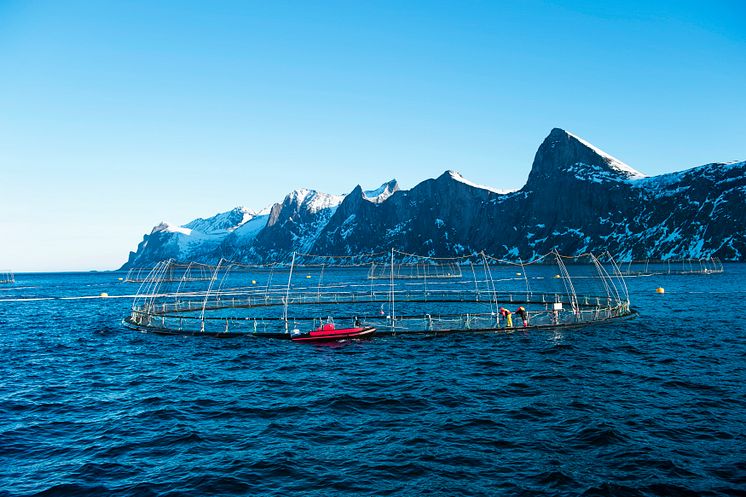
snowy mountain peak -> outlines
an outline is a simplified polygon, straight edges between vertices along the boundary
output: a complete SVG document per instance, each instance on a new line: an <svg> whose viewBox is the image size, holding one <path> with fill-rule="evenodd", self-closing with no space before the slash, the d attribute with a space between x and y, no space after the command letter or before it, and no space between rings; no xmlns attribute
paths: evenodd
<svg viewBox="0 0 746 497"><path fill-rule="evenodd" d="M542 143L536 153L532 167L524 191L533 191L537 189L552 188L578 181L588 184L614 183L634 181L646 178L643 174L586 141L562 129L554 128Z"/></svg>
<svg viewBox="0 0 746 497"><path fill-rule="evenodd" d="M337 207L344 199L344 195L335 195L325 193L303 188L295 190L286 196L284 204L293 204L298 207L313 213L326 209Z"/></svg>
<svg viewBox="0 0 746 497"><path fill-rule="evenodd" d="M151 231L151 234L159 232L167 232L171 228L170 224L164 221L161 221L161 222L153 227Z"/></svg>
<svg viewBox="0 0 746 497"><path fill-rule="evenodd" d="M393 179L372 190L363 191L363 196L365 199L374 203L380 203L384 201L388 198L394 193L400 189L396 180L397 179Z"/></svg>
<svg viewBox="0 0 746 497"><path fill-rule="evenodd" d="M468 185L472 187L481 189L486 190L493 193L502 194L506 194L515 191L510 189L500 189L488 186L475 183L468 180L462 176L459 172L453 170L449 170L444 173L444 177L446 175L451 179L458 182Z"/></svg>

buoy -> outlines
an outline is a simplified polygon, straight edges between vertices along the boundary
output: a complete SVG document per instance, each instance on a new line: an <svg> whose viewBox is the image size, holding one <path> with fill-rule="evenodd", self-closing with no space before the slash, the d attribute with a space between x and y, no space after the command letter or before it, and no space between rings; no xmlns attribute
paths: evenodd
<svg viewBox="0 0 746 497"><path fill-rule="evenodd" d="M516 272L516 276L521 276L522 273L520 272Z"/></svg>
<svg viewBox="0 0 746 497"><path fill-rule="evenodd" d="M100 297L104 297L104 298L109 296L108 293L104 293L106 292L102 293L101 292Z"/></svg>
<svg viewBox="0 0 746 497"><path fill-rule="evenodd" d="M656 288L656 293L660 294L664 294L665 292L664 288L663 287L660 287Z"/></svg>
<svg viewBox="0 0 746 497"><path fill-rule="evenodd" d="M311 278L311 275L306 275L306 278L309 279Z"/></svg>
<svg viewBox="0 0 746 497"><path fill-rule="evenodd" d="M556 279L558 279L562 277L558 274L557 274L553 277Z"/></svg>
<svg viewBox="0 0 746 497"><path fill-rule="evenodd" d="M118 278L119 281L123 281L123 278L121 277Z"/></svg>
<svg viewBox="0 0 746 497"><path fill-rule="evenodd" d="M252 280L251 282L252 284L256 284L256 280Z"/></svg>

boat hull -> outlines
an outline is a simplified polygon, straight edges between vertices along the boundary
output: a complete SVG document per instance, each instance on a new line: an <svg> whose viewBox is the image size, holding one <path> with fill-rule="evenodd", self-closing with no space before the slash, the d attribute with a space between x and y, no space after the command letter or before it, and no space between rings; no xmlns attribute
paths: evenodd
<svg viewBox="0 0 746 497"><path fill-rule="evenodd" d="M327 330L316 330L309 333L293 337L292 340L296 342L325 342L342 340L347 339L362 339L372 337L376 332L376 328L372 327L362 327L358 328L339 329Z"/></svg>

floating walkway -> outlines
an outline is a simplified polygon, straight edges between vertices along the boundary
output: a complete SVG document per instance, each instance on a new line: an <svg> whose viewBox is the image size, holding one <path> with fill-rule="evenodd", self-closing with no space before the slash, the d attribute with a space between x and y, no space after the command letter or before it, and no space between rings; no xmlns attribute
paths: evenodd
<svg viewBox="0 0 746 497"><path fill-rule="evenodd" d="M171 260L160 262L143 280L124 325L140 331L174 335L241 336L288 338L295 332L307 332L330 322L343 327L357 325L376 327L377 335L442 334L568 328L634 317L623 275L613 259L606 257L603 262L591 254L566 258L554 251L529 263L498 260L483 253L457 258L439 259L391 250L388 254L376 254L373 261L353 263L351 258L326 257L294 253L291 262L260 266L253 266L222 260L215 266L209 266L210 279L194 278L194 272Z"/></svg>

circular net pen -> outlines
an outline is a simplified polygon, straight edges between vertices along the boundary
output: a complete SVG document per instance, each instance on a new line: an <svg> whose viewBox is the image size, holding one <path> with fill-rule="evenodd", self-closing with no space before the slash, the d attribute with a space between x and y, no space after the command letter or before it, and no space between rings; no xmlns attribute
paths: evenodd
<svg viewBox="0 0 746 497"><path fill-rule="evenodd" d="M722 263L719 258L711 257L712 258L692 259L674 259L660 260L652 259L628 261L620 264L620 268L624 276L643 276L666 275L676 275L719 274L724 272L724 268Z"/></svg>
<svg viewBox="0 0 746 497"><path fill-rule="evenodd" d="M0 270L0 284L11 285L15 283L15 276L13 272L9 270Z"/></svg>
<svg viewBox="0 0 746 497"><path fill-rule="evenodd" d="M377 335L436 334L567 328L634 317L623 275L611 257L599 258L591 254L575 257L564 257L554 252L525 263L499 260L484 254L448 259L438 259L393 251L388 253L351 257L329 257L293 254L291 261L267 265L247 265L223 260L210 268L211 276L208 281L171 278L173 261L163 261L153 268L141 286L124 325L140 331L179 335L250 336L289 338L296 333L305 333L333 322L338 327L365 326L376 327Z"/></svg>

